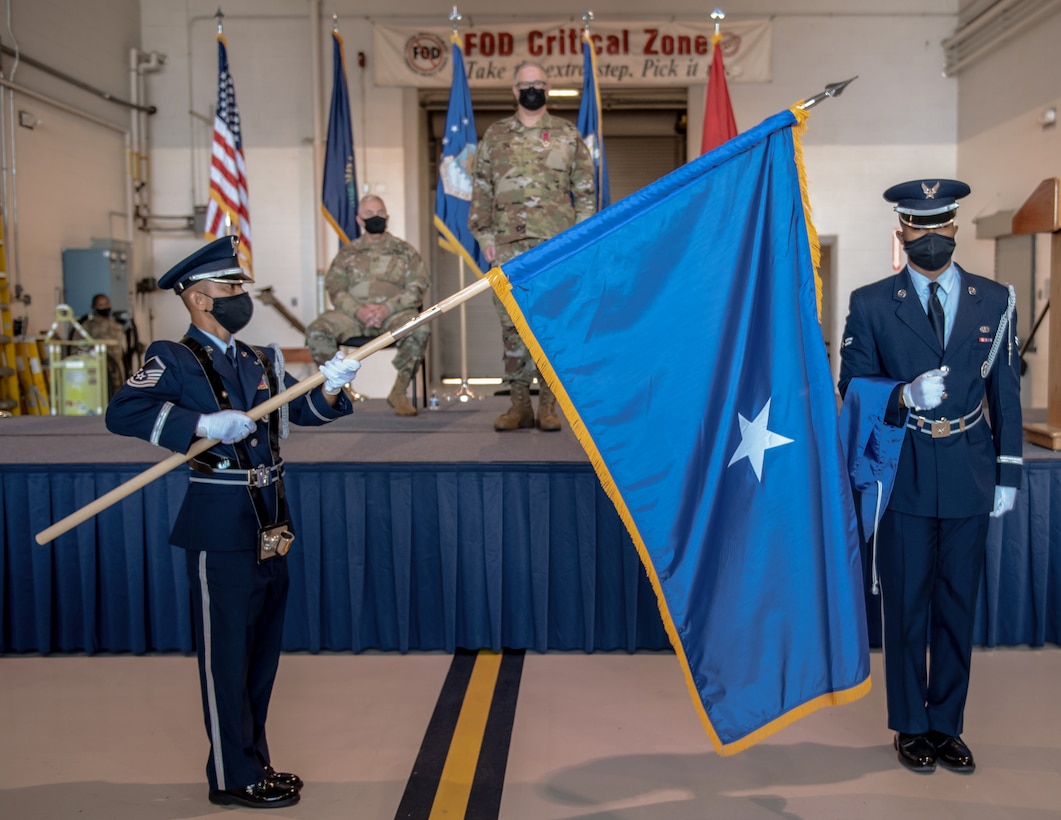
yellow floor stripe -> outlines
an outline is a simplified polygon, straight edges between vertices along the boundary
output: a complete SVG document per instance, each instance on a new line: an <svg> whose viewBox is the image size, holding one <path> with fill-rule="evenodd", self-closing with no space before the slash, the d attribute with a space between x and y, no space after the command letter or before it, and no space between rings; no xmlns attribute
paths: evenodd
<svg viewBox="0 0 1061 820"><path fill-rule="evenodd" d="M446 759L430 815L431 820L440 820L444 818L463 818L466 812L479 755L503 654L481 650L476 660L457 722L449 752Z"/></svg>

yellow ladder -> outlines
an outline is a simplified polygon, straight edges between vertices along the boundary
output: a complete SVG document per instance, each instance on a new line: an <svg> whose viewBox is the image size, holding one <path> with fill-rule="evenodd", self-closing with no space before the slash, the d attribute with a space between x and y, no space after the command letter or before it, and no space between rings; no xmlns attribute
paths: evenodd
<svg viewBox="0 0 1061 820"><path fill-rule="evenodd" d="M29 336L15 337L14 322L11 309L11 294L6 267L6 253L3 231L3 221L0 217L0 411L13 414L48 415L50 411L47 385L45 381L38 342Z"/></svg>
<svg viewBox="0 0 1061 820"><path fill-rule="evenodd" d="M3 222L0 218L0 410L19 416L22 411L20 395L20 383L18 373L18 358L11 304L11 297L6 268L6 256L3 239Z"/></svg>

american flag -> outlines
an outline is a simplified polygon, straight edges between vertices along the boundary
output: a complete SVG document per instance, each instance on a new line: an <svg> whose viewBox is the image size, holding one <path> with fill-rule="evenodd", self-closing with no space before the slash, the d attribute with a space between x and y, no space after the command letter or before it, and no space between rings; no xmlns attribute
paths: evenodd
<svg viewBox="0 0 1061 820"><path fill-rule="evenodd" d="M219 76L217 109L215 114L210 175L210 191L205 226L206 239L212 239L236 233L240 238L239 255L241 266L252 277L252 247L245 162L242 147L240 118L233 81L228 67L227 42L221 33L217 34Z"/></svg>

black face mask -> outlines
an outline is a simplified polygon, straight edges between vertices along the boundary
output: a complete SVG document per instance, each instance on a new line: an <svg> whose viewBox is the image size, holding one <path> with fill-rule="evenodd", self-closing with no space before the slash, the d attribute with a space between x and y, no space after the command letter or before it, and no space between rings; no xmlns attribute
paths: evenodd
<svg viewBox="0 0 1061 820"><path fill-rule="evenodd" d="M111 316L112 308L103 308L101 309L96 309L95 312L97 315L103 318L108 318Z"/></svg>
<svg viewBox="0 0 1061 820"><path fill-rule="evenodd" d="M910 262L926 271L935 271L946 267L950 261L957 242L952 238L934 233L929 233L903 245Z"/></svg>
<svg viewBox="0 0 1061 820"><path fill-rule="evenodd" d="M387 218L383 216L373 216L363 220L364 222L365 230L371 234L380 234L385 232L387 224Z"/></svg>
<svg viewBox="0 0 1061 820"><path fill-rule="evenodd" d="M253 313L253 303L249 293L241 293L227 297L214 298L212 307L209 312L226 331L233 334L244 328L249 322Z"/></svg>
<svg viewBox="0 0 1061 820"><path fill-rule="evenodd" d="M538 110L544 106L546 102L546 93L544 89L532 88L521 89L519 93L519 105L527 110L534 111Z"/></svg>

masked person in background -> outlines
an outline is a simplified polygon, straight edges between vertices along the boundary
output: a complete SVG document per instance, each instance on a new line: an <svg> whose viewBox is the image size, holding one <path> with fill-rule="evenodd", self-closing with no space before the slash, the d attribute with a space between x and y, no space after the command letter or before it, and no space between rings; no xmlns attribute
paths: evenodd
<svg viewBox="0 0 1061 820"><path fill-rule="evenodd" d="M111 342L107 346L108 398L114 395L124 379L125 372L122 363L122 349L125 327L113 317L111 302L106 294L100 293L93 296L92 303L92 312L80 318L79 322L84 330L93 340Z"/></svg>
<svg viewBox="0 0 1061 820"><path fill-rule="evenodd" d="M429 282L427 271L418 252L410 245L387 232L387 210L382 198L369 194L360 201L356 220L365 233L343 246L332 262L325 277L325 287L334 309L324 312L307 327L306 342L314 361L321 364L331 358L346 339L359 336L376 336L397 329L419 314ZM423 359L430 332L428 325L422 325L397 343L393 364L398 374L387 400L399 416L413 416L418 413L407 397L408 385Z"/></svg>
<svg viewBox="0 0 1061 820"><path fill-rule="evenodd" d="M516 114L490 125L475 152L472 199L468 224L487 262L500 265L596 213L593 160L575 125L549 113L546 106L548 83L543 66L529 61L517 65L512 88L517 104ZM535 364L502 303L495 295L494 303L501 325L504 377L510 388L511 407L494 421L495 430L501 431L538 426L543 432L562 429L553 394L541 378L537 421L530 399L530 384L538 374Z"/></svg>

